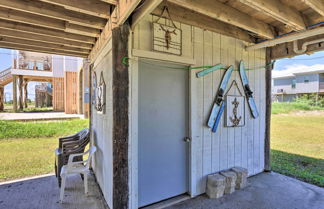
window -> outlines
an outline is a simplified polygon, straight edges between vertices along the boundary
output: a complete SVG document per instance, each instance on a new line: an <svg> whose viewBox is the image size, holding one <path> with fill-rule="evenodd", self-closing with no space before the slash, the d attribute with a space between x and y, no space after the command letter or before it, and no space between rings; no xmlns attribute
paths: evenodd
<svg viewBox="0 0 324 209"><path fill-rule="evenodd" d="M293 78L291 87L294 89L296 88L296 79L294 79Z"/></svg>
<svg viewBox="0 0 324 209"><path fill-rule="evenodd" d="M304 83L309 83L309 79L308 76L305 76L304 81Z"/></svg>
<svg viewBox="0 0 324 209"><path fill-rule="evenodd" d="M42 70L40 71L44 70L44 67L43 62L36 62L36 70Z"/></svg>

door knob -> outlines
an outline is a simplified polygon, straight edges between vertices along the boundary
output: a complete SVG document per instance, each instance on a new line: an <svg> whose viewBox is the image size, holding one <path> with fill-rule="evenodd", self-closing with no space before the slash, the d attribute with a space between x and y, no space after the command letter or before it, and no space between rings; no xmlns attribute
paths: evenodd
<svg viewBox="0 0 324 209"><path fill-rule="evenodd" d="M191 141L190 137L185 137L184 140L186 142L190 142Z"/></svg>

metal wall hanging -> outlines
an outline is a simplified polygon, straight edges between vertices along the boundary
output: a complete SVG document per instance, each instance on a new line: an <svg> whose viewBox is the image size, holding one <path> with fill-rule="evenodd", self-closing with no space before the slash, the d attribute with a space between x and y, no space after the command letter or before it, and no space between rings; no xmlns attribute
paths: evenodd
<svg viewBox="0 0 324 209"><path fill-rule="evenodd" d="M225 120L225 126L228 127L237 127L244 126L245 124L245 98L242 94L240 90L236 81L234 80L226 94L226 103ZM237 88L238 95L227 95L230 91L231 91L232 87Z"/></svg>
<svg viewBox="0 0 324 209"><path fill-rule="evenodd" d="M182 53L182 33L181 29L177 28L170 16L169 11L167 6L164 6L164 7L161 14L158 19L154 22L152 26L153 30L153 50L156 51L168 53L172 54L181 55ZM169 24L163 24L157 23L166 11L167 16L166 23L168 20Z"/></svg>
<svg viewBox="0 0 324 209"><path fill-rule="evenodd" d="M92 76L92 93L91 98L91 102L94 106L96 103L96 96L97 80L97 76L95 71L93 71Z"/></svg>
<svg viewBox="0 0 324 209"><path fill-rule="evenodd" d="M102 73L101 71L99 84L96 88L96 101L95 108L97 111L98 112L103 114L105 113L106 99L106 86L103 75L103 71Z"/></svg>

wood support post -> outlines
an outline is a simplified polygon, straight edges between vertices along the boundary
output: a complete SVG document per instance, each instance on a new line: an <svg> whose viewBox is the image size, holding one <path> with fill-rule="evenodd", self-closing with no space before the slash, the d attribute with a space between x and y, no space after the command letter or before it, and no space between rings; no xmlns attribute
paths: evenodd
<svg viewBox="0 0 324 209"><path fill-rule="evenodd" d="M265 159L265 165L264 170L268 172L271 171L270 156L270 134L271 118L271 114L272 96L271 92L272 72L273 66L271 63L271 48L267 48L266 51L266 67L265 78L266 84L265 82L266 88L266 93L265 91L266 97L266 102L265 123L265 145L264 149Z"/></svg>
<svg viewBox="0 0 324 209"><path fill-rule="evenodd" d="M19 110L23 110L23 76L19 75L18 85L19 89Z"/></svg>
<svg viewBox="0 0 324 209"><path fill-rule="evenodd" d="M4 86L0 86L0 111L4 111Z"/></svg>
<svg viewBox="0 0 324 209"><path fill-rule="evenodd" d="M24 89L24 108L27 108L28 106L28 80L26 79L24 79L23 87Z"/></svg>
<svg viewBox="0 0 324 209"><path fill-rule="evenodd" d="M17 76L15 75L13 75L13 98L12 96L13 100L13 111L16 112L17 112Z"/></svg>
<svg viewBox="0 0 324 209"><path fill-rule="evenodd" d="M130 208L128 204L129 196L128 177L129 175L128 163L129 123L128 113L129 105L129 78L128 67L121 62L123 57L128 57L128 41L130 28L128 22L112 30L112 58L113 80L112 84L113 94L113 208L124 209Z"/></svg>

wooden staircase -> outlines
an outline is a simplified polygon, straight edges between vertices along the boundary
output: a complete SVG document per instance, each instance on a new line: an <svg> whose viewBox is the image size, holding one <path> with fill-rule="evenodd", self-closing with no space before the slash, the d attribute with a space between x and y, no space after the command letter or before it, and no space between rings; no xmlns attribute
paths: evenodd
<svg viewBox="0 0 324 209"><path fill-rule="evenodd" d="M0 86L4 86L13 81L13 77L11 73L11 68L12 67L8 68L0 72Z"/></svg>

